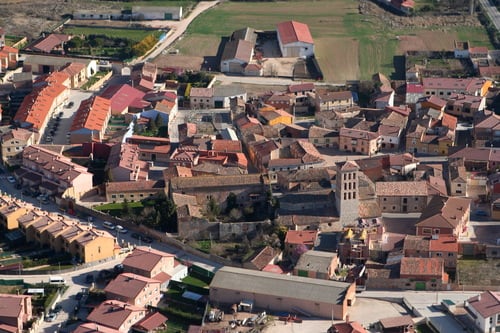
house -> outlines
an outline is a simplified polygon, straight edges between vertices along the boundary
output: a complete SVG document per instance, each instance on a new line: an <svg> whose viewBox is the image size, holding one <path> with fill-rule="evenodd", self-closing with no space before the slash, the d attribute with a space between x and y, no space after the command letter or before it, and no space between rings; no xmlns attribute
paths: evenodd
<svg viewBox="0 0 500 333"><path fill-rule="evenodd" d="M27 213L27 208L21 202L14 199L10 197L5 196L0 198L0 225L2 229L7 231L17 229L19 226L17 221L19 217Z"/></svg>
<svg viewBox="0 0 500 333"><path fill-rule="evenodd" d="M316 112L323 111L343 110L355 106L353 95L351 91L332 91L324 89L317 89L315 97L315 104Z"/></svg>
<svg viewBox="0 0 500 333"><path fill-rule="evenodd" d="M65 50L64 49L64 44L70 40L73 36L64 34L52 33L46 36L45 36L28 45L26 49L29 51L43 53L51 53L64 54Z"/></svg>
<svg viewBox="0 0 500 333"><path fill-rule="evenodd" d="M221 72L226 73L236 73L240 74L244 73L246 68L250 63L254 55L254 51L255 41L249 40L240 39L231 40L226 43L221 58L220 68Z"/></svg>
<svg viewBox="0 0 500 333"><path fill-rule="evenodd" d="M80 324L73 332L74 333L94 333L98 332L107 333L120 333L120 331L115 329L100 325L96 323L91 323L87 322L87 323Z"/></svg>
<svg viewBox="0 0 500 333"><path fill-rule="evenodd" d="M428 199L428 189L427 182L423 181L396 181L392 182L375 182L375 191L378 204L382 212L400 213L417 212L421 212L426 208Z"/></svg>
<svg viewBox="0 0 500 333"><path fill-rule="evenodd" d="M168 162L170 155L171 147L169 138L153 137L144 136L136 135L132 135L126 139L126 143L137 145L139 150L139 159L143 161L157 162Z"/></svg>
<svg viewBox="0 0 500 333"><path fill-rule="evenodd" d="M113 280L108 283L104 290L106 294L107 299L117 300L125 303L143 307L150 306L157 306L161 299L160 285L160 281L145 277L140 275L129 273L122 273Z"/></svg>
<svg viewBox="0 0 500 333"><path fill-rule="evenodd" d="M34 243L44 247L50 248L57 252L65 252L84 263L96 261L112 257L115 253L115 239L112 235L105 231L98 230L89 225L84 225L77 221L65 218L61 215L51 215L46 212L34 207L30 207L29 211L17 219L20 230L24 233L28 243Z"/></svg>
<svg viewBox="0 0 500 333"><path fill-rule="evenodd" d="M39 186L41 191L50 195L62 195L77 199L92 188L93 184L92 180L93 174L89 172L87 168L74 163L68 158L51 150L46 149L39 146L29 146L24 149L22 165L20 171L22 172L21 176L17 177L19 181L25 185L32 186Z"/></svg>
<svg viewBox="0 0 500 333"><path fill-rule="evenodd" d="M281 258L281 250L274 248L270 246L266 246L248 261L243 264L243 268L258 270L263 270L266 266L274 264Z"/></svg>
<svg viewBox="0 0 500 333"><path fill-rule="evenodd" d="M60 72L57 72L45 77L41 78L39 83L35 86L32 92L25 96L21 104L14 117L14 122L20 125L20 127L30 129L38 134L44 131L52 113L58 108L68 99L69 93L68 87L62 83L70 78L68 75ZM41 138L41 133L35 137L37 144Z"/></svg>
<svg viewBox="0 0 500 333"><path fill-rule="evenodd" d="M306 252L303 250L312 250L316 244L319 232L316 230L288 230L285 237L285 254L290 255L295 255L297 250L302 253Z"/></svg>
<svg viewBox="0 0 500 333"><path fill-rule="evenodd" d="M133 326L133 330L137 332L144 333L152 333L160 331L166 331L167 327L166 321L169 319L158 312L154 312L147 315L147 316L138 322Z"/></svg>
<svg viewBox="0 0 500 333"><path fill-rule="evenodd" d="M158 69L157 68L156 64L148 62L143 62L133 66L131 73L131 79L133 87L146 93L153 90L156 79Z"/></svg>
<svg viewBox="0 0 500 333"><path fill-rule="evenodd" d="M430 77L422 78L422 85L424 88L425 95L435 95L444 98L452 95L453 94L464 94L476 96L485 96L492 84L491 81L480 78L463 78L465 79L453 78Z"/></svg>
<svg viewBox="0 0 500 333"><path fill-rule="evenodd" d="M20 165L22 162L22 152L24 148L33 144L35 139L35 133L29 130L22 128L14 128L2 135L1 134L0 141L2 157L2 161L4 165L12 167Z"/></svg>
<svg viewBox="0 0 500 333"><path fill-rule="evenodd" d="M106 198L106 202L122 202L126 200L130 202L140 201L147 198L157 196L164 192L165 184L163 180L147 180L141 181L132 182L128 181L120 182L108 182L105 184Z"/></svg>
<svg viewBox="0 0 500 333"><path fill-rule="evenodd" d="M378 133L362 130L347 128L341 128L339 132L339 147L341 151L357 153L365 154L369 154L369 155L377 153L379 149L379 137Z"/></svg>
<svg viewBox="0 0 500 333"><path fill-rule="evenodd" d="M444 264L445 270L455 270L457 266L457 262L459 251L459 247L456 236L450 236L442 235L438 237L431 238L429 242L429 258L441 258L444 260Z"/></svg>
<svg viewBox="0 0 500 333"><path fill-rule="evenodd" d="M239 85L226 85L224 86L218 86L211 88L191 88L190 95L190 106L194 109L228 109L230 105L231 98L235 98L243 100L247 100L247 94L245 89Z"/></svg>
<svg viewBox="0 0 500 333"><path fill-rule="evenodd" d="M346 320L346 322L342 322L334 324L327 330L327 333L368 333L364 327L362 325L355 321L350 321Z"/></svg>
<svg viewBox="0 0 500 333"><path fill-rule="evenodd" d="M356 300L354 283L349 283L316 279L250 270L225 266L217 271L210 285L210 301L223 305L237 304L243 300L251 300L256 308L268 309L275 312L279 311L293 313L301 313L305 315L326 318L331 318L333 313L334 319L345 319L349 311L349 307L353 305Z"/></svg>
<svg viewBox="0 0 500 333"><path fill-rule="evenodd" d="M495 114L495 112L489 112L485 113L485 117L475 124L473 129L474 143L475 147L488 147L492 144L497 147L500 140L500 115Z"/></svg>
<svg viewBox="0 0 500 333"><path fill-rule="evenodd" d="M34 74L46 74L55 72L59 71L63 68L69 63L76 62L85 64L85 76L89 78L94 75L97 71L97 61L92 59L78 58L62 57L58 56L44 55L26 54L23 64L23 72L31 72Z"/></svg>
<svg viewBox="0 0 500 333"><path fill-rule="evenodd" d="M429 202L426 209L423 212L418 223L416 225L416 234L420 236L435 237L446 236L453 236L458 237L467 232L470 212L471 199L467 198L455 197L443 198L445 197L434 196Z"/></svg>
<svg viewBox="0 0 500 333"><path fill-rule="evenodd" d="M415 281L424 282L425 284L429 284L430 289L441 289L443 285L448 284L448 274L444 270L444 263L442 258L424 258L404 257L401 259L400 278L405 279L412 279Z"/></svg>
<svg viewBox="0 0 500 333"><path fill-rule="evenodd" d="M132 326L138 322L146 316L146 310L144 307L140 307L115 300L108 300L103 302L92 310L87 317L87 321L88 321L104 326L117 330L120 332L129 332Z"/></svg>
<svg viewBox="0 0 500 333"><path fill-rule="evenodd" d="M259 109L257 118L265 125L273 126L279 124L289 125L293 124L294 120L294 116L287 112L281 109L276 109L274 107L270 108L263 108Z"/></svg>
<svg viewBox="0 0 500 333"><path fill-rule="evenodd" d="M372 76L372 80L377 87L378 87L372 98L372 104L374 104L375 108L379 109L383 109L388 106L393 106L394 102L395 92L391 85L391 83L386 76L381 73L377 73Z"/></svg>
<svg viewBox="0 0 500 333"><path fill-rule="evenodd" d="M85 63L77 62L72 62L67 64L60 69L60 71L68 75L69 76L70 84L70 88L75 89L75 88L79 88L87 79L86 71L86 67Z"/></svg>
<svg viewBox="0 0 500 333"><path fill-rule="evenodd" d="M316 147L330 147L339 148L339 133L338 131L320 127L313 125L309 129L308 134L308 138L310 143L311 143Z"/></svg>
<svg viewBox="0 0 500 333"><path fill-rule="evenodd" d="M500 292L490 291L488 290L468 299L465 303L465 307L468 316L474 323L477 332L497 332L500 328Z"/></svg>
<svg viewBox="0 0 500 333"><path fill-rule="evenodd" d="M277 142L273 140L262 140L264 141L250 142L248 144L248 154L254 166L260 170L264 172L268 167L269 163L271 160L279 158L279 152L281 145Z"/></svg>
<svg viewBox="0 0 500 333"><path fill-rule="evenodd" d="M32 318L32 307L31 296L24 295L0 294L0 304L2 304L0 311L0 332L19 333L25 332L23 328Z"/></svg>
<svg viewBox="0 0 500 333"><path fill-rule="evenodd" d="M293 270L294 275L327 280L333 279L336 275L336 271L340 264L339 259L336 253L322 251L310 250L301 254L299 259Z"/></svg>
<svg viewBox="0 0 500 333"><path fill-rule="evenodd" d="M181 20L183 15L183 10L182 6L175 6L171 7L161 6L132 6L132 17L137 20Z"/></svg>
<svg viewBox="0 0 500 333"><path fill-rule="evenodd" d="M261 174L244 174L240 175L214 176L178 177L170 179L169 184L169 193L177 193L195 196L198 204L205 207L209 200L215 200L224 210L228 196L232 192L236 195L238 204L247 205L251 204L257 206L262 205L266 199L265 192L269 185Z"/></svg>
<svg viewBox="0 0 500 333"><path fill-rule="evenodd" d="M425 91L423 86L419 83L407 83L406 88L406 96L405 100L406 104L413 105L415 105L421 98L425 96Z"/></svg>
<svg viewBox="0 0 500 333"><path fill-rule="evenodd" d="M282 57L310 57L314 55L314 42L308 27L306 24L294 21L288 21L277 24L277 31L278 41L282 55Z"/></svg>
<svg viewBox="0 0 500 333"><path fill-rule="evenodd" d="M121 85L110 85L101 93L100 97L107 99L111 101L111 112L113 116L127 114L125 113L132 112L141 111L150 106L151 103L143 99L146 94L142 91L135 88L127 84Z"/></svg>
<svg viewBox="0 0 500 333"><path fill-rule="evenodd" d="M452 94L446 98L447 103L446 108L446 113L465 119L474 119L477 112L481 112L485 109L486 105L486 98L483 96L476 96L460 94Z"/></svg>
<svg viewBox="0 0 500 333"><path fill-rule="evenodd" d="M101 8L98 10L76 10L71 14L75 20L131 20L131 14L123 14L123 11L120 9L110 9L102 10Z"/></svg>
<svg viewBox="0 0 500 333"><path fill-rule="evenodd" d="M10 46L5 45L0 42L0 71L4 71L8 69L14 69L17 67L19 58L19 53L18 49L15 48Z"/></svg>
<svg viewBox="0 0 500 333"><path fill-rule="evenodd" d="M466 170L464 166L458 166L450 163L449 168L450 190L450 196L467 196L467 174Z"/></svg>
<svg viewBox="0 0 500 333"><path fill-rule="evenodd" d="M477 172L481 171L486 172L491 172L498 171L500 164L500 148L484 147L472 148L474 147L465 147L450 155L449 158L450 162L456 161L460 165L465 166L467 172Z"/></svg>
<svg viewBox="0 0 500 333"><path fill-rule="evenodd" d="M105 169L108 174L108 179L113 182L114 181L122 182L127 181L139 181L148 180L148 176L149 164L145 161L141 161L139 158L139 146L137 145L126 143L117 143L112 147Z"/></svg>
<svg viewBox="0 0 500 333"><path fill-rule="evenodd" d="M75 144L87 142L102 142L109 121L111 116L111 102L104 98L98 96L94 96L82 101L73 119L70 129L70 140L71 144Z"/></svg>
<svg viewBox="0 0 500 333"><path fill-rule="evenodd" d="M165 290L170 280L171 279L179 281L187 275L187 267L179 263L175 260L174 255L147 247L136 247L133 252L128 255L122 262L125 273L136 274L147 278L156 280L161 282L161 289Z"/></svg>

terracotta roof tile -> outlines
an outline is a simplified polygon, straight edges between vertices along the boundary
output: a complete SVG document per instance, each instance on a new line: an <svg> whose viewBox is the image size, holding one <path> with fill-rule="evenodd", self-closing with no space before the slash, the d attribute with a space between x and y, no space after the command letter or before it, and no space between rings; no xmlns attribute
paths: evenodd
<svg viewBox="0 0 500 333"><path fill-rule="evenodd" d="M302 23L294 21L288 21L286 22L278 23L277 30L283 44L288 44L297 42L301 42L313 44L314 42L310 32L307 24Z"/></svg>

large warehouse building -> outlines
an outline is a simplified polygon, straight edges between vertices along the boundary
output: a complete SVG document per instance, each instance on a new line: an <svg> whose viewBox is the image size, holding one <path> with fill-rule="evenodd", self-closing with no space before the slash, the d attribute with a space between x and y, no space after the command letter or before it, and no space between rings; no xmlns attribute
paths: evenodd
<svg viewBox="0 0 500 333"><path fill-rule="evenodd" d="M279 311L327 318L331 318L333 313L333 319L344 320L348 312L348 307L353 305L355 301L355 283L349 283L316 279L294 276L290 276L266 272L230 267L226 266L217 271L210 285L210 301L217 305L226 305L237 304L245 300L253 301L253 306L258 309L264 309L268 311Z"/></svg>

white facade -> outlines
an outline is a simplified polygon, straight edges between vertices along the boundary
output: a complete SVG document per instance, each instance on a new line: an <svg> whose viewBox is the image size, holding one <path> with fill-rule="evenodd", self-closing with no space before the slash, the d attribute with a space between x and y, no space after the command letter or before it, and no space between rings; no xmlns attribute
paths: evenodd
<svg viewBox="0 0 500 333"><path fill-rule="evenodd" d="M283 57L310 57L314 55L314 44L297 41L292 43L284 44L282 42L279 33L278 35L278 40L281 52Z"/></svg>

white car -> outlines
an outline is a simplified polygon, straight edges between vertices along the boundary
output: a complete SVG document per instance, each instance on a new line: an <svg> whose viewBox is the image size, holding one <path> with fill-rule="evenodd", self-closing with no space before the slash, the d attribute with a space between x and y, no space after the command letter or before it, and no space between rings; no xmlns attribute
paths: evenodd
<svg viewBox="0 0 500 333"><path fill-rule="evenodd" d="M120 225L118 225L117 224L116 229L119 233L126 233L129 231Z"/></svg>
<svg viewBox="0 0 500 333"><path fill-rule="evenodd" d="M16 179L12 176L8 176L7 178L8 182L13 183L11 184L16 183Z"/></svg>
<svg viewBox="0 0 500 333"><path fill-rule="evenodd" d="M104 222L103 223L103 227L108 229L113 230L115 229L115 225L113 223L106 221Z"/></svg>

